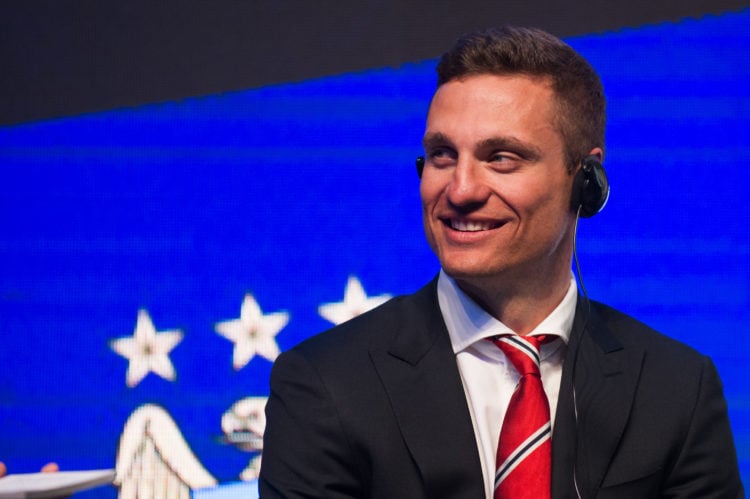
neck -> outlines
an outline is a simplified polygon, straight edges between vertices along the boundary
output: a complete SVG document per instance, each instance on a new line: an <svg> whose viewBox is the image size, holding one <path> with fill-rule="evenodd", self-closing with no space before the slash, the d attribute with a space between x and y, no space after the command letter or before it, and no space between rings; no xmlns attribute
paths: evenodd
<svg viewBox="0 0 750 499"><path fill-rule="evenodd" d="M458 286L488 313L520 335L526 335L542 322L562 301L570 286L570 270L569 265L545 275L544 279L522 280L513 279L508 276L502 279L490 278L484 280L470 279L455 279Z"/></svg>

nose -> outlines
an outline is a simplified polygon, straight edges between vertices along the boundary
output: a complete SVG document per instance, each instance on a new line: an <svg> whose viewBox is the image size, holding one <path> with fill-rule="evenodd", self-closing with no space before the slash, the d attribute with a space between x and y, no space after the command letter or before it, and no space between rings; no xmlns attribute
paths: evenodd
<svg viewBox="0 0 750 499"><path fill-rule="evenodd" d="M470 158L459 158L453 171L451 181L447 187L446 196L450 204L457 208L465 210L470 210L485 203L490 193L490 189L486 181L486 176L481 164L477 161Z"/></svg>

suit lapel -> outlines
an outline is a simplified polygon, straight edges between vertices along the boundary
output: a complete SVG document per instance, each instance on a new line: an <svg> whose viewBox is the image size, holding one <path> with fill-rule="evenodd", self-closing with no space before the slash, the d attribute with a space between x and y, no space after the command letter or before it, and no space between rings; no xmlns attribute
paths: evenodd
<svg viewBox="0 0 750 499"><path fill-rule="evenodd" d="M470 415L449 337L437 304L435 279L429 285L407 299L401 324L390 341L381 346L374 345L369 352L388 394L405 442L423 478L426 497L443 497L480 498L485 497L481 467Z"/></svg>
<svg viewBox="0 0 750 499"><path fill-rule="evenodd" d="M553 439L553 498L575 497L573 476L578 487L581 497L593 497L604 478L628 420L640 374L643 357L643 350L633 346L625 348L609 329L599 314L594 303L588 308L580 298L564 368Z"/></svg>
<svg viewBox="0 0 750 499"><path fill-rule="evenodd" d="M371 347L370 356L388 394L405 443L422 475L426 497L484 497L482 472L470 415L455 359L436 298L436 279L430 284L404 301L404 312L391 338ZM553 499L576 497L574 477L582 497L593 497L600 487L627 424L639 378L644 354L643 350L630 344L626 349L611 331L599 313L595 302L587 309L585 300L580 299L564 365L553 439Z"/></svg>

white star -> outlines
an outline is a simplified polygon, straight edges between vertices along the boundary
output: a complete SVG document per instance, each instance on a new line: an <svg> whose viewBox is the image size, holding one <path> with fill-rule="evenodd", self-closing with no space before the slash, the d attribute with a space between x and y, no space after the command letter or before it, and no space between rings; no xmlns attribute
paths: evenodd
<svg viewBox="0 0 750 499"><path fill-rule="evenodd" d="M169 381L174 381L177 376L168 355L173 348L182 341L183 335L180 330L174 330L157 332L147 311L142 309L138 313L136 326L132 337L125 337L111 341L111 347L115 352L129 360L129 364L126 376L126 385L131 388L137 385L150 371Z"/></svg>
<svg viewBox="0 0 750 499"><path fill-rule="evenodd" d="M233 354L233 366L235 370L241 370L257 354L271 361L275 360L280 351L275 339L276 334L285 327L289 319L288 312L279 312L263 315L258 303L251 294L246 294L241 307L240 318L217 323L215 327L217 333L235 343Z"/></svg>
<svg viewBox="0 0 750 499"><path fill-rule="evenodd" d="M344 294L344 300L341 302L322 304L318 310L320 315L326 319L337 325L355 317L376 307L392 297L386 294L372 297L367 296L359 280L354 276L350 276L347 283Z"/></svg>

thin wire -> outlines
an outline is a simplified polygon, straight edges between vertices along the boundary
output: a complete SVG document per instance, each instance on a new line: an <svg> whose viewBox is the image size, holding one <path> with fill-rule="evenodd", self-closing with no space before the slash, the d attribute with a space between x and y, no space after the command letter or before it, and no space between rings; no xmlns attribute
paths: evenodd
<svg viewBox="0 0 750 499"><path fill-rule="evenodd" d="M590 301L584 284L577 252L577 240L578 224L580 219L581 205L579 205L576 214L576 218L574 226L574 244L573 253L577 277L586 305L586 313L581 334L582 338L587 326L590 313ZM574 455L576 456L573 460L573 482L575 491L578 499L582 498L577 479L576 467L577 455L578 411L575 387L575 374L578 354L581 339L579 337L579 343L576 347L576 351L573 359L572 374L572 383L575 429L575 446Z"/></svg>
<svg viewBox="0 0 750 499"><path fill-rule="evenodd" d="M576 274L585 300L587 304L587 313L590 309L590 306L588 294L584 284L580 266L579 259L577 253L577 237L579 220L580 220L581 205L579 205L576 214L576 218L574 226L574 244L573 253L576 270Z"/></svg>

